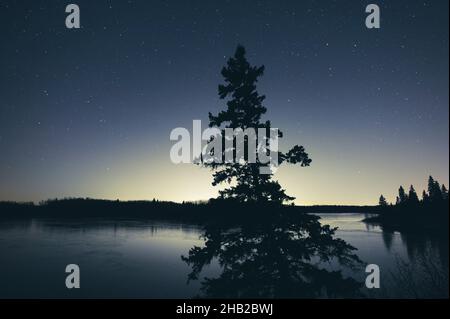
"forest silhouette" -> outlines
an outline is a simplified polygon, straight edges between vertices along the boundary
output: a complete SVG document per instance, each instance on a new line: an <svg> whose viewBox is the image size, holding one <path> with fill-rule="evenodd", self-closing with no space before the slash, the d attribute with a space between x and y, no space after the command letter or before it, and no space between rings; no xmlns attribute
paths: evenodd
<svg viewBox="0 0 450 319"><path fill-rule="evenodd" d="M413 185L410 186L408 193L403 186L399 187L395 203L388 203L385 197L382 194L379 199L379 208L376 215L366 219L367 222L378 223L388 228L405 229L412 229L424 230L429 229L446 231L448 235L449 209L449 196L448 191L445 185L441 184L431 176L428 177L427 190L423 190L421 199L420 200Z"/></svg>

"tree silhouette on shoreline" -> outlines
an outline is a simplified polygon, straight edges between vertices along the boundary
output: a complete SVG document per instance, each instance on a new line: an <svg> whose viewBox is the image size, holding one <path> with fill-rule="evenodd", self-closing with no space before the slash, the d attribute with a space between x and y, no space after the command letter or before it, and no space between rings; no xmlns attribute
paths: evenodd
<svg viewBox="0 0 450 319"><path fill-rule="evenodd" d="M379 202L379 206L383 206L382 207L388 206L388 204L385 197L382 195L380 195Z"/></svg>
<svg viewBox="0 0 450 319"><path fill-rule="evenodd" d="M429 175L427 191L423 190L422 195L422 199L419 198L413 185L411 185L407 195L402 185L399 187L398 194L395 205L386 205L379 199L379 216L368 219L374 221L383 221L385 225L405 228L413 226L418 229L430 228L437 229L446 229L448 233L448 220L449 216L448 212L449 202L448 191L445 185L441 184L431 176Z"/></svg>
<svg viewBox="0 0 450 319"><path fill-rule="evenodd" d="M209 113L209 127L217 127L221 129L223 138L225 138L225 128L238 129L244 130L248 128L259 129L265 129L266 135L261 141L255 136L256 141L246 136L244 144L247 151L249 143L256 143L257 147L264 147L267 153L274 150L267 146L271 138L269 133L272 126L270 121L261 122L261 117L267 110L263 103L265 96L258 93L256 89L258 78L264 74L264 66L257 67L250 65L245 56L246 52L244 47L239 45L236 50L234 56L228 60L227 66L223 67L221 72L226 84L219 84L218 91L220 99L227 99L227 109L215 115ZM232 152L234 161L230 163L223 161L219 163L202 161L202 165L213 169L213 186L223 183L229 183L229 187L219 192L221 199L232 199L242 202L252 202L256 203L267 202L281 203L294 200L295 198L287 195L278 182L272 180L273 172L266 174L260 174L260 168L267 165L260 162L259 155L255 162L249 162L250 153L246 152L243 157L243 162L236 161L237 156L236 142L235 139L227 150L223 142L223 153ZM278 152L278 165L284 162L309 166L311 161L303 146L296 145L286 153ZM283 133L278 130L278 137L282 137Z"/></svg>
<svg viewBox="0 0 450 319"><path fill-rule="evenodd" d="M396 206L403 205L410 206L416 206L420 204L439 204L447 200L448 200L448 190L444 184L440 185L431 175L428 179L428 184L427 191L423 189L422 195L422 199L420 200L415 189L413 185L410 185L408 194L406 193L404 188L401 185L398 190L398 195L396 198ZM379 206L383 207L388 206L387 202L384 196L382 194L379 199Z"/></svg>
<svg viewBox="0 0 450 319"><path fill-rule="evenodd" d="M404 186L400 186L398 192L399 194L398 199L399 197L399 204L405 204L408 200L408 196L407 196L405 191L403 187Z"/></svg>
<svg viewBox="0 0 450 319"><path fill-rule="evenodd" d="M409 191L408 195L408 199L409 203L415 205L419 203L419 199L417 194L413 186L414 185L411 185Z"/></svg>
<svg viewBox="0 0 450 319"><path fill-rule="evenodd" d="M349 297L358 295L361 283L351 278L346 278L340 269L332 270L325 268L332 262L343 267L356 268L361 267L361 261L354 252L356 249L343 240L335 237L336 229L319 222L320 217L308 214L301 214L291 207L280 205L295 198L286 194L277 181L272 180L273 171L262 175L260 169L268 164L258 160L250 159L248 143L256 143L258 151L261 144L266 152L276 152L279 161L274 164L290 163L308 167L311 161L303 146L296 145L286 153L271 149L270 137L271 121L261 121L261 116L267 112L263 104L265 97L256 91L256 83L263 74L264 66L256 67L250 65L245 56L245 47L238 46L233 57L229 59L222 71L225 83L218 86L220 99L227 99L227 109L215 115L209 113L209 126L219 128L222 148L218 157L222 156L221 161L206 161L202 156L200 164L213 170L213 185L228 183L229 187L220 192L219 198L227 201L212 201L217 203L215 218L205 226L203 237L205 245L192 247L187 256L180 257L192 268L187 280L198 280L203 269L214 260L218 261L222 271L218 278L205 278L201 283L204 297L238 298L297 297ZM235 136L231 137L234 141L227 140L226 129L264 129L266 134L255 136L244 136L244 155L240 154L242 161L236 161L238 150ZM223 161L224 155L233 154L234 162ZM216 156L213 152L201 154ZM278 138L284 134L278 130ZM207 142L212 143L214 136Z"/></svg>

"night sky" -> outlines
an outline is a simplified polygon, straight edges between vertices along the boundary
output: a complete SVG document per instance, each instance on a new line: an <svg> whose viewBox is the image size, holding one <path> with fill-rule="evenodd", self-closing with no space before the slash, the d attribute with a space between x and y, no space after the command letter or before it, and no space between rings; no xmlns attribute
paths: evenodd
<svg viewBox="0 0 450 319"><path fill-rule="evenodd" d="M266 71L259 84L259 92L266 95L267 118L285 133L280 146L284 151L293 144L303 145L312 159L311 167L285 166L275 176L298 204L376 204L381 193L393 202L400 183L407 187L413 183L421 193L430 174L447 186L449 179L449 64L448 1L378 1L247 1L241 0L203 1L102 1L2 1L0 5L0 200L36 201L58 197L86 197L128 200L133 199L192 200L207 199L217 194L217 189L211 186L211 171L190 164L174 165L170 160L170 130L180 126L192 130L192 120L201 119L206 127L208 112L216 113L226 107L217 94L217 85L222 81L220 71L238 44L245 45L251 64L265 64ZM381 9L381 29L367 29L365 8L368 3L377 3ZM70 3L77 3L81 10L81 29L67 29L65 7Z"/></svg>

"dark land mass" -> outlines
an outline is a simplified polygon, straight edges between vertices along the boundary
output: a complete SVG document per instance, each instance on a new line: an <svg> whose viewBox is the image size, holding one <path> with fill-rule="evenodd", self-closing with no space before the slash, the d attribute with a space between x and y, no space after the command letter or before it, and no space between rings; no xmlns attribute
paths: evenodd
<svg viewBox="0 0 450 319"><path fill-rule="evenodd" d="M426 232L435 231L446 233L448 237L449 221L449 202L448 199L435 203L420 203L413 205L399 205L383 207L378 207L378 214L368 217L363 221L367 223L379 225L385 230L398 231L416 231L421 230Z"/></svg>
<svg viewBox="0 0 450 319"><path fill-rule="evenodd" d="M70 198L49 200L36 204L32 203L0 202L0 218L21 218L40 217L63 218L141 218L189 223L203 224L207 223L234 220L253 219L282 212L297 213L362 213L368 215L364 222L381 225L383 229L400 230L410 230L421 229L426 231L435 230L448 230L448 200L437 204L424 204L416 206L350 206L328 205L302 206L271 204L267 203L263 205L241 203L229 200L213 200L202 202L189 202L179 203L164 201L119 201L84 198Z"/></svg>
<svg viewBox="0 0 450 319"><path fill-rule="evenodd" d="M247 215L253 218L261 214L269 214L275 211L285 211L301 213L362 213L373 214L377 212L377 206L346 206L330 205L302 206L271 204L260 205L240 203L229 200L213 200L202 202L188 202L178 203L166 201L119 201L84 198L72 198L68 199L54 199L35 204L31 202L22 203L16 202L0 202L0 218L45 217L71 218L76 217L112 217L121 218L140 217L154 219L172 220L183 222L202 222L233 218L242 218Z"/></svg>
<svg viewBox="0 0 450 319"><path fill-rule="evenodd" d="M429 176L427 190L423 190L421 200L412 184L408 191L400 184L395 204L389 204L383 195L380 196L376 216L368 216L364 221L370 224L379 224L385 231L416 232L423 232L428 233L437 232L446 236L448 242L449 216L449 194L446 186L440 183L431 176Z"/></svg>

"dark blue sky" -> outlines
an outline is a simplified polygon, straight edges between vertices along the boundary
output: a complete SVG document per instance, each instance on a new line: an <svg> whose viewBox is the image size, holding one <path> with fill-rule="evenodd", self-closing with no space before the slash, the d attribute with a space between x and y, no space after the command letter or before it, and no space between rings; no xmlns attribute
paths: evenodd
<svg viewBox="0 0 450 319"><path fill-rule="evenodd" d="M429 174L448 185L449 141L449 66L448 1L353 1L205 1L74 1L81 9L81 30L70 30L65 27L65 7L70 1L0 1L0 200L38 200L52 197L79 196L130 199L158 198L178 201L208 198L215 195L209 171L188 165L176 166L169 161L170 131L179 126L190 128L194 119L206 120L208 111L215 113L225 107L217 97L217 86L221 81L220 70L239 43L245 45L250 63L266 65L266 71L258 90L266 96L267 118L286 133L280 146L297 143L305 146L313 161L310 168L289 167L280 169L276 176L289 194L297 197L297 203L341 203L356 204L375 203L382 192L391 202L399 185L413 184L421 191ZM365 6L374 2L381 7L381 30L370 30L365 27Z"/></svg>

